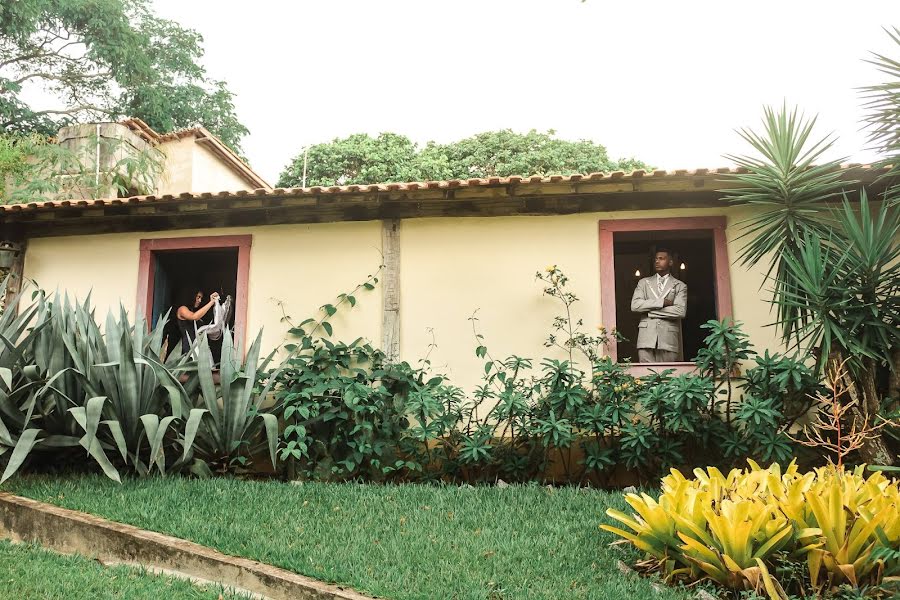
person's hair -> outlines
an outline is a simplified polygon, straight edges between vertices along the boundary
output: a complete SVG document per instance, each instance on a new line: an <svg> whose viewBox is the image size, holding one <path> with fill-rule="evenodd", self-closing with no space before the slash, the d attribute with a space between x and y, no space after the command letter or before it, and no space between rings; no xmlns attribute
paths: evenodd
<svg viewBox="0 0 900 600"><path fill-rule="evenodd" d="M185 287L180 292L177 297L180 300L176 307L185 306L188 308L193 311L197 294L204 292L198 287Z"/></svg>
<svg viewBox="0 0 900 600"><path fill-rule="evenodd" d="M656 251L654 255L658 253L666 253L668 257L670 260L674 260L674 256L672 250L667 247L661 247L656 249Z"/></svg>

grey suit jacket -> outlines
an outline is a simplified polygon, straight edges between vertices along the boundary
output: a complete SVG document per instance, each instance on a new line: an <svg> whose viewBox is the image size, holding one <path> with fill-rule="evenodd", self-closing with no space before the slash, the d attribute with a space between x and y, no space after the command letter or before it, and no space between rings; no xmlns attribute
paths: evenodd
<svg viewBox="0 0 900 600"><path fill-rule="evenodd" d="M657 349L677 352L681 352L681 319L685 316L687 307L687 287L682 281L675 279L670 273L666 286L661 295L657 287L656 274L639 280L632 297L631 311L644 314L640 320L636 347L641 348ZM672 298L674 303L672 306L664 307L665 296Z"/></svg>

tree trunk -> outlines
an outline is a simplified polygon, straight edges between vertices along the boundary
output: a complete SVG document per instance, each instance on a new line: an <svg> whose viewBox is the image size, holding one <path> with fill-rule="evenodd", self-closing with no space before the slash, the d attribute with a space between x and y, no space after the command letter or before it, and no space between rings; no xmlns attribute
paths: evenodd
<svg viewBox="0 0 900 600"><path fill-rule="evenodd" d="M860 370L859 377L854 377L847 366L846 361L840 352L836 352L831 355L829 368L842 379L847 394L856 405L852 411L853 418L872 426L876 425L877 415L880 409L880 399L878 395L875 377L875 362L870 359L863 359L863 366ZM887 445L882 435L881 429L872 431L871 436L863 444L859 450L860 457L864 463L871 465L894 466L896 458Z"/></svg>
<svg viewBox="0 0 900 600"><path fill-rule="evenodd" d="M879 431L862 446L859 451L860 456L863 462L870 465L893 466L897 459L887 446Z"/></svg>
<svg viewBox="0 0 900 600"><path fill-rule="evenodd" d="M892 353L892 367L890 372L889 389L889 398L900 398L900 348L896 348Z"/></svg>

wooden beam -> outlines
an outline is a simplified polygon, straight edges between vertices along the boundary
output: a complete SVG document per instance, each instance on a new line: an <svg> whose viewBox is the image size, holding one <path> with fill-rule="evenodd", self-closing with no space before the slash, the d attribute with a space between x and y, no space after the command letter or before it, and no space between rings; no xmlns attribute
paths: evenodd
<svg viewBox="0 0 900 600"><path fill-rule="evenodd" d="M701 190L693 193L670 192L644 193L637 192L562 196L531 196L500 198L425 200L419 201L400 198L393 200L373 196L364 200L303 198L295 205L292 198L280 205L280 200L264 203L262 208L239 207L228 200L209 202L206 210L182 211L176 201L155 203L150 207L133 205L113 206L97 209L98 214L89 214L84 209L76 208L58 212L54 221L34 221L35 212L6 214L5 223L19 228L27 237L45 237L69 235L117 233L128 231L154 231L349 221L365 221L437 217L484 217L563 214L675 208L726 207L718 194Z"/></svg>
<svg viewBox="0 0 900 600"><path fill-rule="evenodd" d="M382 244L383 262L382 285L383 307L382 330L382 348L390 362L399 360L400 352L400 240L401 219L389 219L382 221Z"/></svg>
<svg viewBox="0 0 900 600"><path fill-rule="evenodd" d="M18 311L18 304L12 302L23 289L24 264L27 245L27 240L19 241L20 249L12 265L9 269L7 287L5 296L2 300L2 304L3 310L7 310Z"/></svg>

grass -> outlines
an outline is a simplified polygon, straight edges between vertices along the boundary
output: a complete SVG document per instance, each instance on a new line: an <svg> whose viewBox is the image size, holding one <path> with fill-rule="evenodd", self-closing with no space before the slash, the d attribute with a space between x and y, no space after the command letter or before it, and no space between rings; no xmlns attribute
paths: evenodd
<svg viewBox="0 0 900 600"><path fill-rule="evenodd" d="M463 488L425 485L291 484L220 479L190 480L182 478L127 480L121 486L99 476L66 478L22 477L6 484L10 492L198 542L226 553L270 563L323 581L349 585L361 592L397 600L439 598L464 600L653 598L657 600L687 599L691 595L678 589L652 590L650 581L620 573L616 561L634 559L630 552L608 547L614 536L598 530L598 523L607 522L606 507L625 507L621 494L571 488L555 489L533 486Z"/></svg>
<svg viewBox="0 0 900 600"><path fill-rule="evenodd" d="M33 545L15 544L0 540L0 598L88 600L123 599L135 600L173 598L189 600L234 598L238 597L226 594L219 588L214 589L195 586L188 581L171 577L151 574L127 566L105 567L93 560L79 556L65 556L49 552Z"/></svg>

